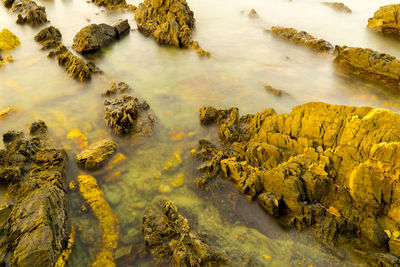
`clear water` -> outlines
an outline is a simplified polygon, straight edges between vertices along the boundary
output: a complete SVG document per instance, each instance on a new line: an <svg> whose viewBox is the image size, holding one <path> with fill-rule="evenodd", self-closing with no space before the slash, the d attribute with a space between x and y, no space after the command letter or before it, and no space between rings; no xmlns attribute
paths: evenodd
<svg viewBox="0 0 400 267"><path fill-rule="evenodd" d="M286 1L282 0L217 0L187 1L195 15L197 28L194 37L203 48L211 52L211 58L200 58L192 51L159 46L151 39L138 33L133 13L110 12L81 0L41 1L46 8L48 19L63 33L63 43L70 47L74 36L81 28L91 23L113 23L120 18L127 18L133 29L128 36L91 57L106 74L93 77L92 81L83 84L69 78L62 68L42 50L32 37L42 28L16 25L16 16L4 8L0 8L0 27L9 29L20 38L22 45L9 53L16 61L0 68L0 110L9 106L16 107L16 112L0 121L0 133L13 129L26 130L28 123L37 119L45 120L54 139L66 149L70 158L68 181L73 181L80 172L74 162L74 155L81 150L79 144L65 137L71 129L78 128L86 135L90 143L102 138L112 138L120 144L120 150L128 159L109 172L95 173L107 200L120 220L122 235L119 243L121 248L142 243L140 232L143 213L156 195L175 202L194 224L195 230L208 233L209 242L228 253L240 251L243 255L259 260L264 266L322 264L338 262L338 258L327 251L307 233L285 232L254 203L250 203L226 182L220 181L209 191L204 192L195 188L193 181L197 174L193 170L196 164L191 157L190 150L196 147L197 139L204 138L217 141L216 128L205 129L199 126L197 109L206 104L218 107L238 107L242 114L256 112L266 108L273 108L279 112L289 112L293 106L312 101L322 101L335 104L382 107L398 113L400 100L399 96L375 84L344 74L332 64L332 56L318 54L308 49L277 38L263 30L272 26L290 26L339 45L367 47L400 57L399 40L369 31L366 27L367 21L380 6L392 3L388 1L360 0L344 1L352 10L353 14L339 13L315 0ZM134 94L148 101L157 120L154 136L144 138L116 138L105 124L102 94L115 81L123 81L134 87ZM72 258L74 266L86 266L94 256L101 241L101 232L90 212L80 214L79 209L84 202L75 191L70 193L73 224L81 226ZM175 152L181 155L183 163L176 172L155 178L165 163ZM277 97L264 90L266 84L285 91L291 96ZM129 265L146 266L150 264L148 257L138 258ZM260 19L251 19L246 15L252 7L259 13ZM111 182L106 177L119 170L122 176ZM184 136L175 142L170 139L178 134ZM176 187L174 181L183 179L183 184ZM0 192L0 201L4 193L4 187ZM140 1L130 1L137 5Z"/></svg>

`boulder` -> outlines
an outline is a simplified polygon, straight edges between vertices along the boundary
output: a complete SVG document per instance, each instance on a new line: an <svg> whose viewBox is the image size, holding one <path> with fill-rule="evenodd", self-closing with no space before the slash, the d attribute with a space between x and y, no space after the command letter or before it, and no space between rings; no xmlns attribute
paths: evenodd
<svg viewBox="0 0 400 267"><path fill-rule="evenodd" d="M119 38L129 33L130 27L130 26L127 19L123 20L124 19L120 19L115 23L113 25L117 33L117 37Z"/></svg>
<svg viewBox="0 0 400 267"><path fill-rule="evenodd" d="M40 25L48 22L46 14L45 7L37 5L36 1L30 0L6 0L4 3L6 7L11 8L11 12L18 13L17 23L22 24L28 24L34 26Z"/></svg>
<svg viewBox="0 0 400 267"><path fill-rule="evenodd" d="M394 4L381 7L375 12L373 17L368 19L368 28L375 30L379 32L390 34L400 35L400 23L399 25L400 17L399 13L400 9L400 4Z"/></svg>
<svg viewBox="0 0 400 267"><path fill-rule="evenodd" d="M80 167L85 169L94 170L98 169L103 166L106 161L111 158L115 151L116 151L117 145L114 141L110 140L101 140L90 145L80 153L77 156L77 163Z"/></svg>
<svg viewBox="0 0 400 267"><path fill-rule="evenodd" d="M3 29L0 33L0 51L7 51L15 49L16 47L20 45L20 42L17 36L15 36L12 32L7 29Z"/></svg>
<svg viewBox="0 0 400 267"><path fill-rule="evenodd" d="M149 249L154 258L154 264L158 266L166 264L172 260L174 266L222 266L228 263L228 259L212 248L202 240L192 231L187 219L181 215L173 202L169 201L157 201L157 198L146 212L143 218L142 230L143 230L145 246Z"/></svg>
<svg viewBox="0 0 400 267"><path fill-rule="evenodd" d="M335 51L337 55L334 61L336 65L348 72L355 75L371 81L376 82L397 92L400 90L400 79L398 74L400 71L400 61L393 56L372 50L355 47L348 47L344 46L342 47L336 46Z"/></svg>
<svg viewBox="0 0 400 267"><path fill-rule="evenodd" d="M333 47L329 42L322 39L318 39L304 31L299 31L293 28L277 27L272 27L271 29L272 33L284 39L286 39L298 44L309 47L319 52L328 52L334 49L333 48Z"/></svg>
<svg viewBox="0 0 400 267"><path fill-rule="evenodd" d="M337 11L343 12L346 13L352 13L352 10L347 6L343 3L339 2L321 2L322 4L330 7Z"/></svg>
<svg viewBox="0 0 400 267"><path fill-rule="evenodd" d="M226 145L222 148L217 148L209 142L201 140L197 151L192 154L203 162L198 169L205 175L195 180L197 184L203 187L214 177L221 175L233 183L237 190L251 200L255 200L271 215L278 218L279 222L287 227L293 226L299 229L312 228L316 236L327 244L353 246L355 253L363 258L371 264L388 264L396 267L400 262L397 257L398 241L394 238L389 239L387 232L398 232L400 208L400 188L397 182L397 175L400 171L400 115L384 110L367 107L357 107L333 105L322 103L309 103L294 108L290 114L278 114L270 108L253 115L239 116L237 109L231 109L230 114L218 122L220 130L220 141Z"/></svg>
<svg viewBox="0 0 400 267"><path fill-rule="evenodd" d="M43 48L55 48L61 44L62 35L58 28L53 27L55 26L50 26L43 29L37 34L35 35L34 40L39 43L42 44Z"/></svg>

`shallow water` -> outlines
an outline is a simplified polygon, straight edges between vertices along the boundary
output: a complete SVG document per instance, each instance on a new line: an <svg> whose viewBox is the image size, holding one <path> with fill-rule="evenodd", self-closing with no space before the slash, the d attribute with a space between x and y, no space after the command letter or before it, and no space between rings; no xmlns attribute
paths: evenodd
<svg viewBox="0 0 400 267"><path fill-rule="evenodd" d="M328 103L387 108L395 112L399 110L400 97L377 85L345 74L334 68L331 55L322 55L272 36L263 30L272 26L290 26L339 45L367 47L400 57L399 40L369 31L366 27L367 21L379 7L392 2L371 0L343 1L353 10L352 14L339 13L315 0L286 1L282 0L235 0L203 1L187 0L195 15L197 28L193 38L212 54L211 58L200 58L192 51L159 46L152 39L142 36L137 29L132 13L110 12L81 0L59 1L42 1L52 25L61 29L64 44L70 48L74 36L80 29L90 23L112 23L121 18L128 18L133 29L128 36L91 57L105 74L101 76L95 74L89 83L83 84L69 78L55 60L47 58L47 52L40 50L40 45L34 42L33 37L41 28L17 25L15 15L8 12L4 7L0 8L0 28L8 28L20 38L22 45L9 53L16 61L0 69L0 110L9 106L16 107L16 112L0 121L0 133L13 129L26 130L28 123L37 119L45 120L52 136L67 150L70 159L68 181L74 180L79 171L74 162L74 154L80 151L80 143L66 138L69 131L76 128L86 135L90 143L101 138L112 138L120 144L120 152L127 156L127 161L108 172L95 174L107 200L119 218L122 230L120 247L141 244L141 217L154 197L161 196L176 203L195 225L195 230L207 232L209 240L228 254L240 249L244 255L258 260L264 265L278 265L337 264L338 259L332 256L307 233L286 233L254 203L250 203L225 181L218 181L210 191L202 191L195 188L193 181L198 174L192 171L196 165L190 154L200 138L217 139L215 128L205 129L200 127L196 110L205 104L220 107L238 107L242 114L256 112L266 108L273 108L278 112L289 112L293 106L312 101L323 101ZM113 82L123 81L134 87L134 94L148 101L157 120L154 136L139 138L116 138L105 124L101 93ZM89 259L95 254L101 233L93 226L96 222L89 211L80 215L79 208L84 203L77 193L70 193L73 224L82 226L72 258L74 266L86 266ZM182 157L183 163L175 172L159 175L164 164L175 152ZM284 90L291 96L277 97L264 90L265 84ZM149 264L149 257L139 258L130 265L144 266ZM246 15L252 7L259 13L261 19L251 19ZM120 170L121 176L111 182L109 176ZM179 134L183 137L176 141L170 139ZM137 5L140 1L129 1Z"/></svg>

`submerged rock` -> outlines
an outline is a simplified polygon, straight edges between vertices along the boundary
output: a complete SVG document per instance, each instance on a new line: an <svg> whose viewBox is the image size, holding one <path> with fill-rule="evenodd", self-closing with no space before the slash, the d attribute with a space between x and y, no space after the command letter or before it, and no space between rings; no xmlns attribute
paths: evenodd
<svg viewBox="0 0 400 267"><path fill-rule="evenodd" d="M344 4L340 2L320 2L324 5L331 7L336 10L342 12L348 13L352 13L352 11L349 7Z"/></svg>
<svg viewBox="0 0 400 267"><path fill-rule="evenodd" d="M45 7L37 5L36 1L30 0L3 0L3 4L8 8L10 8L13 13L18 13L17 23L22 24L26 23L33 26L40 25L48 22L45 10Z"/></svg>
<svg viewBox="0 0 400 267"><path fill-rule="evenodd" d="M94 214L98 220L99 224L103 231L102 244L100 252L96 255L96 259L92 264L92 266L116 266L115 261L115 251L118 247L119 225L119 221L117 217L113 212L111 208L104 198L104 193L99 187L95 178L89 175L79 175L77 178L79 185L80 194L86 201L91 208Z"/></svg>
<svg viewBox="0 0 400 267"><path fill-rule="evenodd" d="M400 17L399 13L400 9L400 4L394 4L381 7L375 12L373 17L368 19L368 28L370 28L383 33L400 35Z"/></svg>
<svg viewBox="0 0 400 267"><path fill-rule="evenodd" d="M333 50L333 46L328 42L322 39L318 39L304 31L299 31L293 28L276 27L272 27L271 30L274 34L280 37L291 41L295 43L309 47L319 52L328 52L332 50Z"/></svg>
<svg viewBox="0 0 400 267"><path fill-rule="evenodd" d="M34 137L30 140L24 139L21 132L12 131L5 134L3 138L6 150L1 152L0 162L5 168L12 167L18 172L20 181L12 180L5 199L0 206L0 219L1 223L0 232L0 262L6 266L54 266L62 252L67 246L69 231L67 225L68 213L66 189L64 185L67 157L63 150L49 147L45 144L44 140L38 137ZM24 175L30 170L29 178Z"/></svg>
<svg viewBox="0 0 400 267"><path fill-rule="evenodd" d="M87 169L93 170L98 169L103 166L106 161L111 158L115 151L116 151L117 145L114 141L108 140L102 140L89 145L87 148L77 155L77 164L81 167Z"/></svg>
<svg viewBox="0 0 400 267"><path fill-rule="evenodd" d="M193 13L185 0L144 0L144 2L140 4L135 12L135 18L137 22L139 31L148 36L152 36L158 43L178 47L184 47L198 50L199 54L210 55L205 51L200 49L198 43L192 40L192 32L195 27L195 21Z"/></svg>
<svg viewBox="0 0 400 267"><path fill-rule="evenodd" d="M142 227L144 235L144 240L146 247L152 253L156 265L165 264L172 260L173 266L222 266L228 263L228 259L211 248L194 233L192 231L187 219L181 215L173 202L169 201L154 201L143 217L143 222Z"/></svg>
<svg viewBox="0 0 400 267"><path fill-rule="evenodd" d="M400 80L399 76L400 68L400 61L394 57L390 55L372 50L354 47L348 47L344 46L342 47L336 46L335 51L337 55L334 61L339 67L350 73L381 84L389 88L399 91L400 89Z"/></svg>
<svg viewBox="0 0 400 267"><path fill-rule="evenodd" d="M136 134L151 135L154 121L152 114L148 111L150 107L145 101L141 102L140 100L129 95L123 95L120 97L109 97L104 101L105 113L106 111L105 119L106 123L114 132L117 136L121 136L129 134ZM118 86L114 82L109 90L103 95L109 95L111 96L115 94L118 87L118 92L121 93L131 90L128 85L124 83L119 83ZM108 92L114 92L112 93L106 93Z"/></svg>
<svg viewBox="0 0 400 267"><path fill-rule="evenodd" d="M15 36L12 32L7 29L3 29L0 33L0 51L7 51L15 49L16 47L20 45L20 42L17 36Z"/></svg>
<svg viewBox="0 0 400 267"><path fill-rule="evenodd" d="M375 265L386 264L396 267L400 262L397 256L397 244L394 238L389 239L388 233L399 232L400 190L397 180L400 166L400 115L384 110L362 107L340 106L321 103L309 103L294 108L291 113L278 115L271 108L253 115L239 116L237 109L232 109L228 117L220 123L220 139L228 148L218 149L206 141L199 141L199 149L192 154L204 162L199 168L205 175L195 181L204 187L214 176L221 175L233 183L237 189L249 199L256 200L267 212L276 217L285 226L296 226L299 230L311 226L316 236L328 244L352 245L353 252Z"/></svg>
<svg viewBox="0 0 400 267"><path fill-rule="evenodd" d="M74 38L73 43L73 47L78 53L85 54L94 52L110 44L115 41L121 36L125 33L129 33L130 27L127 20L122 20L117 22L115 27L105 24L92 24L87 26L83 28L78 32Z"/></svg>
<svg viewBox="0 0 400 267"><path fill-rule="evenodd" d="M275 95L280 97L284 95L288 96L289 94L286 92L282 90L274 88L268 85L267 86L266 84L265 89L268 91L274 94Z"/></svg>
<svg viewBox="0 0 400 267"><path fill-rule="evenodd" d="M259 16L257 12L253 9L251 9L248 15L250 18L259 18Z"/></svg>

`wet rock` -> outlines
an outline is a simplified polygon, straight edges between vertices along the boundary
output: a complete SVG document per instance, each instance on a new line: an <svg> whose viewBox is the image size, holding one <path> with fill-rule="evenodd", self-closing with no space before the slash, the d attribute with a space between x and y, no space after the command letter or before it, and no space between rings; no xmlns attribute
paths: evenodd
<svg viewBox="0 0 400 267"><path fill-rule="evenodd" d="M259 16L257 12L253 9L251 9L248 15L250 18L259 18Z"/></svg>
<svg viewBox="0 0 400 267"><path fill-rule="evenodd" d="M34 38L35 41L41 44L42 44L43 48L47 49L52 48L57 48L61 43L62 35L60 31L52 25L41 30Z"/></svg>
<svg viewBox="0 0 400 267"><path fill-rule="evenodd" d="M91 0L94 4L101 7L105 7L109 9L125 9L131 11L132 11L136 10L136 6L128 4L127 4L125 0Z"/></svg>
<svg viewBox="0 0 400 267"><path fill-rule="evenodd" d="M218 252L211 248L194 233L191 230L188 220L179 213L177 208L172 201L154 201L144 216L143 219L142 229L144 234L144 239L146 247L154 257L155 264L159 265L167 263L172 260L174 266L221 266L228 263L228 260Z"/></svg>
<svg viewBox="0 0 400 267"><path fill-rule="evenodd" d="M209 106L205 106L200 109L200 121L202 125L209 125L215 123L219 123L226 119L229 114L229 110L221 110L223 109L217 110L216 108Z"/></svg>
<svg viewBox="0 0 400 267"><path fill-rule="evenodd" d="M318 39L304 31L299 31L293 28L276 27L272 27L271 30L274 34L284 39L286 39L298 44L306 46L311 48L319 52L328 52L332 50L333 50L333 46L328 42L322 39Z"/></svg>
<svg viewBox="0 0 400 267"><path fill-rule="evenodd" d="M318 238L331 245L354 245L357 251L363 251L362 257L372 264L384 262L390 266L397 266L400 262L387 248L392 246L392 251L396 251L397 240L388 238L387 232L398 232L400 208L399 204L400 190L396 177L400 167L399 157L400 149L400 115L388 111L366 107L339 106L322 103L309 103L294 108L290 114L276 114L274 110L268 109L253 115L239 116L233 108L227 118L219 122L220 130L220 139L227 147L217 148L207 141L201 140L197 151L192 151L193 155L202 161L199 170L205 174L200 179L202 187L214 177L220 175L232 182L239 191L251 200L257 199L258 203L270 214L279 218L279 222L288 227L294 226L300 230L311 227Z"/></svg>
<svg viewBox="0 0 400 267"><path fill-rule="evenodd" d="M147 36L151 36L155 39L157 43L179 47L184 47L198 50L199 54L208 55L210 54L200 48L197 42L191 40L191 36L195 26L195 21L193 13L185 0L159 0L155 1L151 0L146 0L140 4L135 12L135 18L137 22L139 31Z"/></svg>
<svg viewBox="0 0 400 267"><path fill-rule="evenodd" d="M89 146L87 148L77 155L77 163L80 167L85 169L94 170L98 169L103 166L106 161L111 158L115 151L116 151L117 145L114 141L108 140L103 140L96 142Z"/></svg>
<svg viewBox="0 0 400 267"><path fill-rule="evenodd" d="M6 223L0 228L0 262L8 266L54 266L62 253L67 247L69 231L67 220L67 197L64 182L67 158L64 150L48 147L44 141L35 137L30 140L24 139L21 132L9 132L3 136L6 149L6 158L2 152L2 161L8 166L12 164L24 174L30 170L29 177L24 177L24 181L15 181L10 184L5 200L0 207L2 220ZM3 212L4 208L8 209L7 215Z"/></svg>
<svg viewBox="0 0 400 267"><path fill-rule="evenodd" d="M123 33L129 33L130 26L126 20L121 20L115 23L116 27L105 24L92 24L87 26L83 28L78 32L74 38L73 43L73 48L79 53L83 54L92 53L112 43L118 39Z"/></svg>
<svg viewBox="0 0 400 267"><path fill-rule="evenodd" d="M9 107L7 108L6 108L2 110L0 110L0 119L1 119L11 114L15 109L13 107ZM0 60L2 60L1 58Z"/></svg>
<svg viewBox="0 0 400 267"><path fill-rule="evenodd" d="M45 7L37 5L36 1L30 0L8 0L4 2L5 6L11 8L11 12L18 13L17 23L22 24L28 24L34 26L40 25L48 22L46 14Z"/></svg>
<svg viewBox="0 0 400 267"><path fill-rule="evenodd" d="M354 47L348 47L344 46L342 47L336 46L335 51L337 55L334 61L339 67L352 74L381 84L396 91L400 90L400 81L398 73L400 72L400 61L394 57L390 55L372 50Z"/></svg>
<svg viewBox="0 0 400 267"><path fill-rule="evenodd" d="M88 203L99 222L99 224L103 231L102 244L100 252L96 255L96 259L92 264L92 266L116 266L115 261L115 251L118 247L119 221L116 215L114 214L109 205L105 200L103 191L99 187L95 178L89 175L79 175L77 178L79 185L80 194L86 201Z"/></svg>
<svg viewBox="0 0 400 267"><path fill-rule="evenodd" d="M154 118L148 111L150 107L145 101L141 102L140 100L129 95L123 95L120 97L109 97L104 101L105 113L106 111L105 119L106 123L114 132L117 136L121 136L129 134L134 134L151 135L152 131L152 126L154 122ZM120 93L130 91L130 88L124 83L118 83L120 84L113 83L110 90L103 95L112 95L118 91Z"/></svg>
<svg viewBox="0 0 400 267"><path fill-rule="evenodd" d="M400 26L399 22L400 17L399 16L400 4L394 4L381 7L375 12L373 17L368 19L368 28L384 33L391 34L400 35Z"/></svg>
<svg viewBox="0 0 400 267"><path fill-rule="evenodd" d="M101 95L106 96L113 96L117 94L124 94L130 91L131 91L131 89L128 84L127 84L123 82L118 82L120 83L112 83L111 87L106 92Z"/></svg>
<svg viewBox="0 0 400 267"><path fill-rule="evenodd" d="M37 120L39 121L34 122L29 125L29 131L30 135L35 136L42 136L47 135L48 130L47 126L44 121L41 120Z"/></svg>
<svg viewBox="0 0 400 267"><path fill-rule="evenodd" d="M274 88L268 85L267 86L266 84L265 89L268 91L272 93L276 96L279 96L280 97L284 95L288 96L289 94L286 92L282 90Z"/></svg>
<svg viewBox="0 0 400 267"><path fill-rule="evenodd" d="M338 11L348 13L352 13L352 11L349 7L344 4L340 2L321 2L322 4L330 7Z"/></svg>
<svg viewBox="0 0 400 267"><path fill-rule="evenodd" d="M0 51L8 51L14 49L21 44L17 36L15 36L12 32L7 29L3 29L0 33Z"/></svg>

